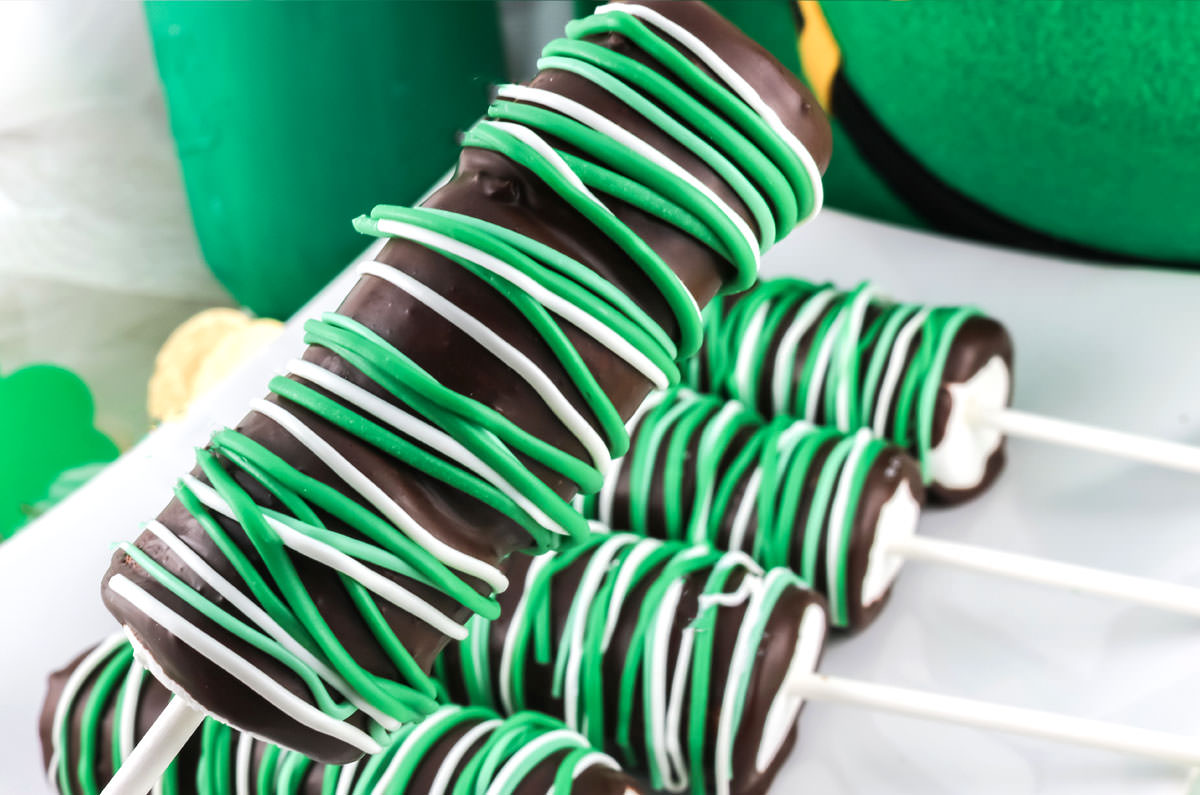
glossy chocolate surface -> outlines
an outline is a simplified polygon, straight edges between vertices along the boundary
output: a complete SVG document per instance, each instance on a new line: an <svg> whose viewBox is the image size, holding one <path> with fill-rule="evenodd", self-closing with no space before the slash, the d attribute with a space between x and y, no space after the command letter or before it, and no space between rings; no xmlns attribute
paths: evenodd
<svg viewBox="0 0 1200 795"><path fill-rule="evenodd" d="M363 277L338 309L372 329L446 385L493 407L535 435L569 452L581 453L577 442L542 402L498 360L406 293L373 277ZM467 148L462 152L454 179L428 199L428 206L456 211L497 223L564 251L624 289L672 331L664 304L632 261L528 171L495 152ZM297 406L288 408L328 441L420 523L444 541L493 564L530 544L527 534L506 517L458 491L386 456ZM323 761L343 763L357 758L358 750L289 719L104 586L103 597L110 611L131 629L178 688L227 722ZM702 2L646 2L704 39L756 88L824 166L830 151L829 127L811 95L794 76ZM392 239L377 259L424 282L478 317L544 368L586 416L587 408L530 324L481 280L427 248ZM609 207L665 259L703 306L731 274L731 265L694 239L613 198ZM393 666L357 613L333 571L293 557L303 581L348 652L369 671L394 676ZM744 214L746 210L718 176L622 103L567 74L547 72L534 77L532 85L548 86L595 108L638 135L654 141ZM309 698L298 676L271 658L225 632L163 588L122 553L115 553L104 582L119 572L304 698ZM568 327L568 335L623 417L632 415L651 385L606 349ZM349 494L348 488L292 437L264 416L251 412L237 428L302 471ZM402 609L377 599L386 620L421 665L428 669L447 639ZM174 499L158 517L224 577L240 582L198 523ZM325 348L313 346L303 356L385 399L392 399L355 368ZM468 617L467 609L395 573L382 572L458 620ZM135 543L173 571L187 569L153 537L144 532ZM280 508L273 497L226 465L261 506ZM601 36L599 43L645 61L645 57L622 36ZM531 469L564 496L572 494L573 486L531 462ZM225 531L248 553L255 554L238 525L221 519ZM198 587L203 595L223 607L228 607L210 588ZM346 529L335 519L323 516L332 530Z"/></svg>

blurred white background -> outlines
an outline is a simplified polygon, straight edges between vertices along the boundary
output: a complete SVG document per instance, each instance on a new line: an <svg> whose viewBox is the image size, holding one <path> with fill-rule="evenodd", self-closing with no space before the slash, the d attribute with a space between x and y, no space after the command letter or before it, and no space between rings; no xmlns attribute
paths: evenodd
<svg viewBox="0 0 1200 795"><path fill-rule="evenodd" d="M0 376L30 362L53 362L77 372L92 387L97 405L97 425L124 449L146 431L145 390L156 352L172 329L196 311L231 301L202 262L189 215L141 4L100 1L48 2L0 1L0 164ZM502 4L511 75L518 80L532 75L540 45L559 34L572 13L571 1L504 0Z"/></svg>
<svg viewBox="0 0 1200 795"><path fill-rule="evenodd" d="M230 300L202 263L187 209L140 3L85 2L67 3L0 2L0 180L0 374L34 361L47 361L73 369L92 387L97 403L97 425L124 448L146 430L145 389L155 353L170 330L195 311Z"/></svg>

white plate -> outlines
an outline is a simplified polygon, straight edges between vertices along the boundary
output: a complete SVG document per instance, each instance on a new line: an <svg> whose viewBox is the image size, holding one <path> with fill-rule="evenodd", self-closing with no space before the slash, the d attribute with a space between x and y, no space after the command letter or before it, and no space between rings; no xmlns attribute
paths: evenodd
<svg viewBox="0 0 1200 795"><path fill-rule="evenodd" d="M1082 265L957 242L828 212L766 257L766 271L833 279L846 286L870 277L899 299L977 304L1007 323L1017 342L1017 406L1026 409L1182 441L1200 442L1200 277L1188 274ZM833 644L824 669L830 673L1194 734L1200 748L1200 623L1152 611L915 563L903 573L883 617L866 631ZM158 512L174 478L191 464L191 448L217 425L238 420L248 399L263 392L268 375L299 350L299 322L292 322L283 338L202 403L184 422L159 430L74 496L0 550L0 631L5 675L0 680L0 794L36 795L46 792L35 730L46 674L114 628L97 597L111 541L134 536L138 524ZM1197 525L1200 514L1200 479L1082 453L1015 441L1008 471L990 493L971 505L928 513L921 531L936 536L1179 582L1200 584ZM800 744L773 791L845 795L969 793L1183 794L1189 772L1123 757L815 703L802 716ZM308 308L332 306L350 281L345 277Z"/></svg>

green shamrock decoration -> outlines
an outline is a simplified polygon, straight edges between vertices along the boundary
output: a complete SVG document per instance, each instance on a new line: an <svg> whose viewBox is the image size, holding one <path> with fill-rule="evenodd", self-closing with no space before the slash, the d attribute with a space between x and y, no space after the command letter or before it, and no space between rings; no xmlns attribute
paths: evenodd
<svg viewBox="0 0 1200 795"><path fill-rule="evenodd" d="M0 539L9 538L25 524L63 496L66 483L81 484L80 473L94 473L100 464L113 460L119 454L116 445L94 426L94 405L89 389L81 379L70 371L51 365L30 365L0 378Z"/></svg>

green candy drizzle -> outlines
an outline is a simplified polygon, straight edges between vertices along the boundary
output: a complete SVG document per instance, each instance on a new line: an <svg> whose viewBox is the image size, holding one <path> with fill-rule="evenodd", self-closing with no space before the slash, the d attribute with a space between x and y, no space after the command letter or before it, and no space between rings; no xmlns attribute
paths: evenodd
<svg viewBox="0 0 1200 795"><path fill-rule="evenodd" d="M928 483L935 406L948 354L963 323L983 314L973 307L940 307L923 310L920 306L870 298L863 323L857 329L851 322L858 297L869 295L870 285L864 284L848 292L838 293L805 335L795 358L780 364L775 356L782 330L813 301L827 295L833 286L789 278L766 280L735 300L714 302L704 311L706 346L689 369L686 380L700 390L720 393L742 401L770 416L787 415L834 426L843 431L874 427L883 379L904 327L924 311L886 413L885 436L917 457ZM824 377L816 378L817 353L828 343L832 352ZM764 311L768 314L761 333L748 345L748 332L757 314ZM782 399L762 392L778 378L790 385ZM811 392L817 392L816 411L809 410ZM738 377L738 368L749 368L749 378Z"/></svg>
<svg viewBox="0 0 1200 795"><path fill-rule="evenodd" d="M629 529L639 534L664 539L683 538L720 549L741 548L764 568L785 567L796 572L828 598L832 624L847 627L852 599L847 572L850 539L868 473L888 447L884 442L781 417L766 424L746 405L678 387L659 395L657 404L632 425L634 435L631 450L619 466L628 469L628 500L618 504L627 508ZM733 545L734 524L754 472L760 480L744 539ZM584 500L581 508L588 517L621 523L626 514L614 506L602 511L602 495ZM840 517L830 515L840 483L849 477L846 510ZM691 500L686 499L687 461L696 483ZM825 550L824 542L836 533L840 543L835 550ZM861 447L856 463L850 467L851 451ZM829 555L839 562L829 577ZM622 470L614 468L608 477L619 478Z"/></svg>
<svg viewBox="0 0 1200 795"><path fill-rule="evenodd" d="M645 771L655 789L667 786L669 772L659 764L666 752L667 737L655 729L654 716L670 729L655 699L652 672L665 665L667 688L673 685L676 666L689 665L687 719L679 726L687 789L698 795L712 791L714 754L728 751L714 748L708 723L728 686L744 693L753 673L753 659L731 667L731 682L713 681L716 621L724 608L717 599L734 593L744 580L751 578L768 615L787 587L805 587L799 578L780 569L769 586L747 557L679 543L663 542L626 533L602 534L532 563L519 596L521 607L511 612L501 644L511 656L511 665L496 683L487 657L476 654L477 642L487 642L497 630L489 620L476 616L469 623L470 636L446 652L454 662L438 669L447 692L465 691L470 699L497 709L519 711L530 707L528 687L548 688L555 712L596 745L611 748L629 768ZM663 630L672 638L685 628L695 640L687 659L663 658L653 639ZM663 609L665 594L689 581L699 591L697 612L690 619L680 606L673 613ZM606 644L606 628L618 615L630 639L627 648ZM569 666L577 666L578 683L572 704L564 682ZM581 586L596 574L599 584L589 596ZM551 671L549 681L538 681L534 666ZM632 726L641 724L643 741L635 744ZM766 621L750 630L761 639ZM734 715L733 727L740 727L741 715ZM567 604L554 602L566 592ZM546 709L544 693L536 702ZM559 627L554 616L566 616ZM614 678L603 672L620 671Z"/></svg>
<svg viewBox="0 0 1200 795"><path fill-rule="evenodd" d="M422 722L403 726L384 751L352 767L319 764L300 754L247 737L214 719L208 717L191 741L196 754L194 778L182 778L178 759L162 779L165 794L194 792L200 795L235 795L236 755L242 743L251 742L250 788L255 795L300 795L314 765L318 766L322 795L333 795L343 776L353 776L352 795L382 795L409 791L416 773L435 746L449 741L450 734L486 723L494 724L467 750L447 795L484 795L495 784L502 795L512 795L535 769L551 764L553 795L570 795L580 761L591 756L591 764L619 769L613 760L597 752L582 736L568 730L562 723L544 715L525 712L504 719L485 707L438 707ZM117 741L122 707L127 703L138 704L143 695L143 678L129 675L142 670L127 642L116 642L84 672L85 686L68 705L64 732L55 737L56 767L51 773L61 795L98 793L104 782L96 777L100 753L110 753L116 770L122 761ZM521 763L509 766L512 755L526 747L532 748ZM104 721L111 720L110 748L104 749ZM76 765L69 765L67 748L76 748ZM79 731L75 733L72 716L78 717Z"/></svg>
<svg viewBox="0 0 1200 795"><path fill-rule="evenodd" d="M526 101L497 100L464 137L463 146L493 150L525 168L618 247L659 292L674 324L670 331L614 284L562 251L489 222L436 208L379 206L354 223L364 234L413 240L484 282L528 322L583 404L575 408L592 428L570 430L604 445L584 459L536 436L482 400L449 387L363 322L333 311L305 323L305 342L335 354L373 384L375 394L428 434L455 442L453 452L412 438L399 421L330 371L312 381L297 373L270 381L273 406L255 405L259 414L281 411L325 444L317 426L350 435L378 453L501 513L528 534L528 550L542 552L588 536L587 522L528 466L533 461L587 494L601 488L608 459L625 454L630 443L622 418L571 341L573 333L585 331L663 388L679 382L681 361L701 348L703 323L696 300L666 262L604 203L601 195L627 202L701 242L733 265L736 276L725 290L745 289L756 279L758 255L814 210L819 190L796 151L741 97L648 25L618 10L573 23L543 52L542 69L567 71L609 92L713 170L746 207L756 240L705 191L654 155L635 151L564 113ZM357 617L327 617L301 581L298 546L315 548L328 558L361 564L373 574L410 580L489 620L499 608L462 569L498 574L489 564L474 569L459 551L437 547L423 529L360 493L351 473L336 487L313 477L239 430L223 429L196 455L205 487L185 477L176 488L177 499L233 570L229 583L252 600L297 645L322 664L320 673L269 629L189 584L194 581L130 544L122 547L132 562L163 589L229 634L293 671L305 690L300 698L339 722L367 709L366 734L383 740L397 722L414 721L434 710L436 687L389 625L374 593L348 573L338 575ZM387 672L367 671L343 648L334 623L358 619L393 665ZM585 40L609 31L624 34L651 58L654 68ZM550 640L544 615L531 642L539 659L549 653ZM596 324L588 329L568 329L563 323L574 307ZM680 517L673 511L671 535L684 535ZM491 692L482 678L473 689L481 700ZM313 451L326 465L336 456Z"/></svg>

